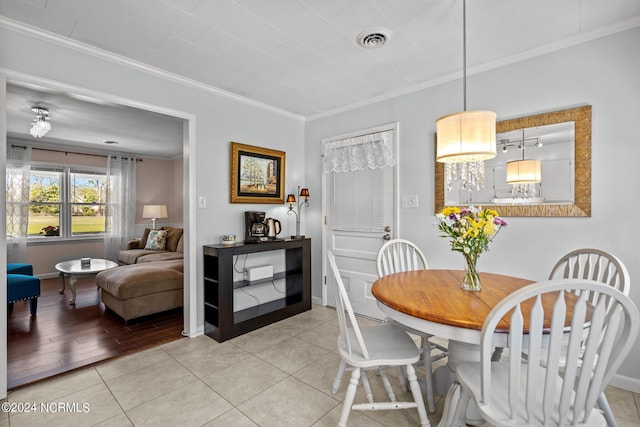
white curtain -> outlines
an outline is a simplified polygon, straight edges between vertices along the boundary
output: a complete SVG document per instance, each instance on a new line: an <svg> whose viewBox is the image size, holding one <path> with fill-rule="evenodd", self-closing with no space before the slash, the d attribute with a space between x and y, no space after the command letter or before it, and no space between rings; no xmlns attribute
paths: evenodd
<svg viewBox="0 0 640 427"><path fill-rule="evenodd" d="M7 263L16 262L26 262L26 253L28 230L31 153L31 147L9 145L7 147L6 186L6 225L7 247Z"/></svg>
<svg viewBox="0 0 640 427"><path fill-rule="evenodd" d="M127 242L134 237L135 229L136 177L136 159L132 157L110 156L107 162L107 183L105 221L105 259L116 261L119 250L126 249Z"/></svg>
<svg viewBox="0 0 640 427"><path fill-rule="evenodd" d="M324 167L324 172L329 173L334 172L339 173L378 169L395 165L393 145L393 135L392 131L385 131L371 134L338 140L325 143L323 147Z"/></svg>

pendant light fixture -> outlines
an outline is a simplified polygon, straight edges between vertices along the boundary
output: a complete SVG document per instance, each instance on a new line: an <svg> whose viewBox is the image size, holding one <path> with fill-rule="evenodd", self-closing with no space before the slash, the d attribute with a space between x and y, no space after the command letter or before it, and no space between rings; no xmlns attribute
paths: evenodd
<svg viewBox="0 0 640 427"><path fill-rule="evenodd" d="M513 197L520 198L531 198L536 196L536 190L535 185L541 182L541 161L533 159L525 160L525 140L524 129L522 129L522 140L521 144L522 160L513 161L507 162L506 179L507 184L513 185L512 190Z"/></svg>
<svg viewBox="0 0 640 427"><path fill-rule="evenodd" d="M32 111L37 115L32 122L30 130L31 135L36 138L40 138L42 137L51 130L51 125L49 121L49 113L48 109L38 106L31 107Z"/></svg>
<svg viewBox="0 0 640 427"><path fill-rule="evenodd" d="M466 111L466 0L463 0L463 97L464 111L441 117L436 121L437 141L436 161L445 163L445 179L447 190L451 192L454 181L459 181L461 189L472 190L478 190L484 186L484 161L494 158L496 154L496 113L489 111Z"/></svg>

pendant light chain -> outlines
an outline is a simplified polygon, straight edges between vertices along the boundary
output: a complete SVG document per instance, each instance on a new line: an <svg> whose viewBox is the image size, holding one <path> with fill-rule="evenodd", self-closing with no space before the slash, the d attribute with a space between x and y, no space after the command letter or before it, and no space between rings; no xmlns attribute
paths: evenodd
<svg viewBox="0 0 640 427"><path fill-rule="evenodd" d="M496 114L491 111L467 111L467 69L466 46L467 42L466 31L466 0L462 0L463 12L463 72L462 76L463 84L463 111L458 113L446 115L436 120L437 143L436 156L436 161L445 163L445 176L447 191L452 191L456 182L460 190L471 191L478 190L484 186L484 161L494 158L496 154L496 143L495 139L496 123Z"/></svg>
<svg viewBox="0 0 640 427"><path fill-rule="evenodd" d="M463 111L467 111L467 96L466 85L467 87L466 80L466 0L463 0Z"/></svg>

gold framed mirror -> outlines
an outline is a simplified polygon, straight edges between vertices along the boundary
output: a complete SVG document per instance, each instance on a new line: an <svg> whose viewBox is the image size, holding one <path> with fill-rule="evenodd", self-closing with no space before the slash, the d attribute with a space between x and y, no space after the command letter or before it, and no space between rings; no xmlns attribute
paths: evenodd
<svg viewBox="0 0 640 427"><path fill-rule="evenodd" d="M502 217L591 217L591 105L573 108L506 120L496 122L496 135L522 131L522 148L525 144L524 130L540 128L546 126L573 123L573 152L569 162L573 168L565 174L572 178L567 186L572 194L564 200L546 200L543 196L533 201L516 201L498 197L480 203L472 201L457 199L458 203L447 203L446 206L455 205L461 207L473 204L485 206L495 206ZM435 162L435 212L439 213L445 205L444 163ZM506 153L509 140L501 139L502 147Z"/></svg>

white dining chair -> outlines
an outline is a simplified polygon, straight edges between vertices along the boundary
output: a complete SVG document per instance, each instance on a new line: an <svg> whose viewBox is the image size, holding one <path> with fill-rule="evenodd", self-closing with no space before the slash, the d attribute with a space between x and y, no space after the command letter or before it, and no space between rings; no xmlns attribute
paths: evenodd
<svg viewBox="0 0 640 427"><path fill-rule="evenodd" d="M606 426L606 418L594 408L598 397L622 363L634 344L640 325L640 314L631 299L618 290L601 282L583 279L559 279L528 285L506 297L491 310L484 323L481 335L481 351L480 362L465 362L457 366L456 375L461 387L461 396L450 425L463 426L467 405L471 398L475 401L482 417L489 423L496 426L560 426L564 425L598 427ZM496 335L505 336L510 354L528 354L528 358L512 357L505 361L491 361ZM529 316L523 316L523 305L530 306ZM568 302L567 294L575 295L575 304ZM549 328L544 327L544 319L550 319ZM503 327L505 320L509 322L508 332ZM590 303L590 295L599 295ZM544 365L538 362L543 359L549 361ZM559 359L567 360L562 367ZM568 345L562 345L568 335ZM544 298L546 307L541 303Z"/></svg>
<svg viewBox="0 0 640 427"><path fill-rule="evenodd" d="M327 256L334 280L330 281L333 287L340 330L338 338L338 348L341 358L340 376L347 366L351 368L352 374L346 392L338 427L345 427L351 410L384 410L417 408L421 426L426 427L430 425L413 365L420 359L420 351L409 335L403 330L394 325L386 323L360 328L352 308L333 253L328 251ZM398 402L384 369L385 367L405 367L414 402ZM374 368L379 369L379 373L390 401L374 402L371 388L364 370ZM367 403L354 404L357 386L361 380L367 396Z"/></svg>
<svg viewBox="0 0 640 427"><path fill-rule="evenodd" d="M572 251L561 257L553 267L548 279L570 278L583 279L589 279L601 282L621 291L623 293L628 296L630 289L630 283L629 274L626 267L615 255L603 250L588 248L583 248ZM617 427L617 423L604 392L598 397L598 405L603 412L609 427ZM597 299L598 295L595 294L588 297L593 300ZM559 362L564 365L564 359Z"/></svg>
<svg viewBox="0 0 640 427"><path fill-rule="evenodd" d="M621 291L626 295L629 295L630 284L629 275L625 266L615 255L603 250L587 248L573 250L560 258L553 267L549 276L549 279L567 278L588 279L601 282Z"/></svg>
<svg viewBox="0 0 640 427"><path fill-rule="evenodd" d="M423 253L413 242L403 239L393 239L384 243L378 252L376 262L378 276L381 277L394 273L424 269L428 269L426 258ZM433 363L447 356L448 351L447 347L435 343L430 340L433 336L429 334L399 325L409 332L413 334L421 337L421 362L425 368L425 390L427 397L427 405L430 412L435 412L435 397L433 388Z"/></svg>
<svg viewBox="0 0 640 427"><path fill-rule="evenodd" d="M570 252L561 257L554 265L549 275L549 280L558 279L585 279L594 280L610 286L621 291L625 295L629 296L630 286L629 274L625 265L614 255L604 250L589 248L582 248ZM604 415L609 427L617 427L617 422L604 392L599 397L597 402ZM597 300L598 294L587 295L590 302ZM565 359L560 359L559 364L563 367L566 363ZM542 364L547 364L546 360L542 360Z"/></svg>

